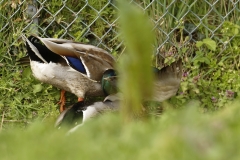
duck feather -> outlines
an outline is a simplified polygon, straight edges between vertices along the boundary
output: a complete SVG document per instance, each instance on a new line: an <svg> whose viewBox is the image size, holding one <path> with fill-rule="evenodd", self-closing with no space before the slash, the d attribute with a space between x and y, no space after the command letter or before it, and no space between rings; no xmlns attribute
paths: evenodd
<svg viewBox="0 0 240 160"><path fill-rule="evenodd" d="M76 58L80 59L85 67L87 75L89 78L100 82L103 72L108 69L112 69L114 66L115 60L113 56L106 51L100 48L93 46L67 40L65 42L64 39L57 40L52 38L45 38L37 37L45 46L53 52L58 54L62 56L67 56Z"/></svg>

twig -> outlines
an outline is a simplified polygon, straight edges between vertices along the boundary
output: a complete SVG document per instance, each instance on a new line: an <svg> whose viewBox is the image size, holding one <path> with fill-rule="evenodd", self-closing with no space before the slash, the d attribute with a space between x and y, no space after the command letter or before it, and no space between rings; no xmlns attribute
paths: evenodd
<svg viewBox="0 0 240 160"><path fill-rule="evenodd" d="M5 111L3 111L1 122L0 127L0 133L2 130L3 123L4 121Z"/></svg>
<svg viewBox="0 0 240 160"><path fill-rule="evenodd" d="M4 120L4 122L19 122L30 123L25 121L25 120Z"/></svg>

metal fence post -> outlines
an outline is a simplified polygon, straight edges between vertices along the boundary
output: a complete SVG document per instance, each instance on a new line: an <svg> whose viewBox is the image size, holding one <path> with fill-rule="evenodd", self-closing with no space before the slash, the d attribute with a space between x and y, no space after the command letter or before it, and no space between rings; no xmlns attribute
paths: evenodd
<svg viewBox="0 0 240 160"><path fill-rule="evenodd" d="M38 35L38 23L39 25L38 20L37 9L38 11L37 6L37 2L36 0L32 0L32 2L30 5L29 3L26 11L27 16L28 14L28 19L29 17L32 21L32 24L30 26L30 33L37 35Z"/></svg>

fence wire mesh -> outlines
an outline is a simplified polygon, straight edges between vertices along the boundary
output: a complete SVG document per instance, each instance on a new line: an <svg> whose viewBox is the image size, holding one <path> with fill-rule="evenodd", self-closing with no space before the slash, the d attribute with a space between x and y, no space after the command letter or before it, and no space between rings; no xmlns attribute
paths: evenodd
<svg viewBox="0 0 240 160"><path fill-rule="evenodd" d="M20 35L32 33L37 34L43 37L48 37L72 39L80 42L92 44L103 48L117 56L121 54L124 50L124 46L120 35L120 31L117 0L66 0L62 1L56 0L49 1L45 0L0 0L0 71L1 85L0 89L2 96L0 100L0 114L2 121L0 128L1 131L3 122L14 122L28 124L30 119L31 120L37 116L44 119L52 114L52 106L56 105L58 90L41 84L33 78L29 78L31 74L29 67L16 66L16 61L25 56L26 50ZM240 65L239 61L240 13L240 0L132 0L128 2L134 4L148 15L154 27L153 30L156 36L156 40L154 44L156 51L156 66L161 65L163 58L165 60L173 58L178 55L184 55L183 60L185 68L181 84L183 87L179 92L179 96L175 105L180 106L188 100L197 99L201 99L202 107L215 109L222 106L233 98L240 89L240 84L239 71ZM195 41L205 41L207 38L212 39L215 43L216 50L212 51L205 47L201 51L201 57L197 57ZM210 62L206 65L201 58L206 58ZM202 62L199 64L193 64L198 61ZM213 41L207 41L205 43L210 43ZM70 102L72 97L68 97Z"/></svg>
<svg viewBox="0 0 240 160"><path fill-rule="evenodd" d="M34 33L44 37L52 37L72 39L78 41L92 44L103 48L111 52L116 51L121 51L123 45L119 37L119 30L117 10L118 12L117 1L113 0L83 0L79 1L73 0L58 1L36 0L29 1L25 0L11 0L13 1L2 0L0 3L0 31L1 37L0 41L2 48L5 48L4 53L12 54L17 51L13 48L19 45L18 41L22 33ZM157 39L155 46L156 48L156 53L160 53L162 56L171 53L171 46L180 47L189 43L199 41L206 37L213 38L225 48L228 43L235 35L232 35L230 39L224 41L220 38L219 31L225 22L231 22L239 24L240 0L231 0L227 1L223 0L171 0L167 1L163 0L134 0L130 2L135 4L145 12L153 22L155 32Z"/></svg>

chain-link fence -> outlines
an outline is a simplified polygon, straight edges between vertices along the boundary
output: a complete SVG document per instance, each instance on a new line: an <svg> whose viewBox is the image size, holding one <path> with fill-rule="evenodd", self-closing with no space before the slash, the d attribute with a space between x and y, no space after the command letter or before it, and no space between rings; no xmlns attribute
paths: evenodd
<svg viewBox="0 0 240 160"><path fill-rule="evenodd" d="M124 45L120 36L120 31L117 0L67 0L63 1L55 0L50 1L44 0L0 0L0 78L1 80L0 89L2 96L0 100L0 114L2 122L19 122L28 123L31 118L38 117L46 117L51 115L54 109L51 107L56 105L58 90L48 85L41 84L33 78L31 78L31 72L29 67L16 66L16 61L20 58L26 55L26 50L20 35L32 33L37 34L43 37L48 37L72 39L80 42L93 44L105 49L118 57L124 49ZM240 44L239 38L240 22L240 0L137 0L133 0L129 3L133 3L145 12L151 19L156 37L154 44L156 51L156 62L156 66L161 65L157 62L162 62L162 55L167 60L179 55L183 57L184 69L179 96L173 101L175 106L180 106L188 100L196 99L200 99L202 107L215 109L232 100L240 89L240 84L239 71L240 65L239 58L240 52L239 48ZM204 45L199 47L195 41L201 41ZM72 100L69 95L69 102Z"/></svg>
<svg viewBox="0 0 240 160"><path fill-rule="evenodd" d="M10 48L16 45L19 38L22 33L32 32L40 35L44 37L53 37L73 39L77 41L94 44L111 52L121 50L122 42L119 38L117 6L117 1L113 0L83 0L79 1L73 0L58 1L34 0L30 1L24 0L14 0L10 1L2 0L0 3L0 42L9 54L15 50ZM189 42L201 40L206 37L213 38L219 43L223 44L223 48L236 35L232 35L229 40L225 41L220 38L220 30L226 21L239 24L240 0L231 0L227 1L223 0L168 0L134 0L133 2L148 14L154 25L154 30L156 34L157 40L155 45L158 53L169 51L169 46L175 46L180 47Z"/></svg>

